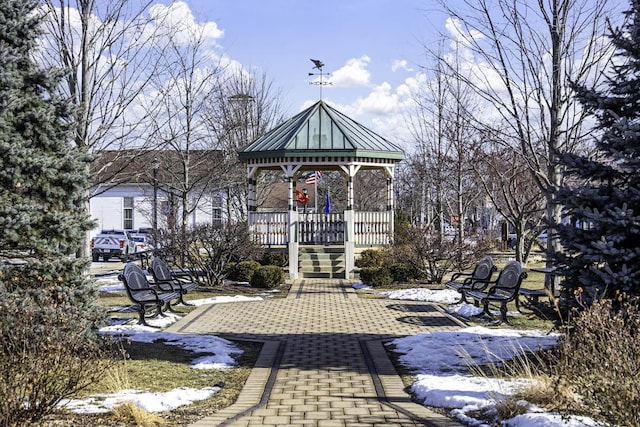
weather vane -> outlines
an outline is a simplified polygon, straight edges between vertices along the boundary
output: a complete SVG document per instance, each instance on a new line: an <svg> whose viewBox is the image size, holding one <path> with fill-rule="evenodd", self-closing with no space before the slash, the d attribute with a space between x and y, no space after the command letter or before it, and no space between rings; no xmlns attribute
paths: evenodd
<svg viewBox="0 0 640 427"><path fill-rule="evenodd" d="M328 75L331 73L324 73L322 69L324 65L320 60L314 59L310 59L314 65L313 69L317 69L319 72L315 73L311 72L308 73L309 76L314 76L319 75L319 80L310 81L309 84L316 85L320 86L320 100L322 100L322 87L326 85L331 85L332 82L323 81L323 77Z"/></svg>

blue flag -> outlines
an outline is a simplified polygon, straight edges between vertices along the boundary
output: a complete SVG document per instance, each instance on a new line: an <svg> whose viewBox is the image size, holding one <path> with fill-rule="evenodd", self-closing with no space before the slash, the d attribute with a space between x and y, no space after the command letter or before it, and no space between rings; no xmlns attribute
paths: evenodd
<svg viewBox="0 0 640 427"><path fill-rule="evenodd" d="M329 191L327 191L326 196L326 201L324 211L324 215L327 216L329 215L331 206L330 199L330 195Z"/></svg>

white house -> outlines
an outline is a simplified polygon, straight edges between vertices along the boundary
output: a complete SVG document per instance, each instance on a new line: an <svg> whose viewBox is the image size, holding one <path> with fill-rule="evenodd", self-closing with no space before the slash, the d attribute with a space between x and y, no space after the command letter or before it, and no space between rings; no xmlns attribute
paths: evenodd
<svg viewBox="0 0 640 427"><path fill-rule="evenodd" d="M154 216L158 229L170 228L182 219L182 194L186 191L181 178L185 175L179 172L183 170L179 154L171 151L145 151L126 150L102 152L93 167L93 183L89 205L90 215L97 225L91 232L91 237L103 229L122 229L127 230L154 229ZM220 222L227 219L228 213L226 206L226 189L217 187L220 180L214 179L215 168L211 166L219 152L214 151L190 152L190 182L202 183L202 186L195 185L188 190L189 208L188 225ZM154 213L154 199L156 208Z"/></svg>

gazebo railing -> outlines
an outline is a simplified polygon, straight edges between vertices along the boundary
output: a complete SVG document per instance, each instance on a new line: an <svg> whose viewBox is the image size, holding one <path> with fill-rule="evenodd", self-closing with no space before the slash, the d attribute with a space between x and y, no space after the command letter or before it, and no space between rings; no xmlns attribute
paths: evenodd
<svg viewBox="0 0 640 427"><path fill-rule="evenodd" d="M340 213L332 213L327 216L313 213L298 213L298 223L296 228L298 235L298 243L303 244L344 244L345 228L344 215ZM390 244L392 228L392 216L390 211L377 211L375 212L354 212L354 219L353 239L356 245L362 245L373 246ZM249 223L250 231L258 243L265 246L280 245L287 245L289 241L288 212L249 212Z"/></svg>
<svg viewBox="0 0 640 427"><path fill-rule="evenodd" d="M344 242L344 215L341 213L331 213L327 215L315 213L303 213L299 215L298 240L300 244L317 244L342 245Z"/></svg>
<svg viewBox="0 0 640 427"><path fill-rule="evenodd" d="M276 245L287 245L288 241L288 214L285 212L249 212L249 229L252 236L258 244L267 246Z"/></svg>
<svg viewBox="0 0 640 427"><path fill-rule="evenodd" d="M389 245L391 240L392 211L381 211L363 212L354 212L354 233L356 245Z"/></svg>

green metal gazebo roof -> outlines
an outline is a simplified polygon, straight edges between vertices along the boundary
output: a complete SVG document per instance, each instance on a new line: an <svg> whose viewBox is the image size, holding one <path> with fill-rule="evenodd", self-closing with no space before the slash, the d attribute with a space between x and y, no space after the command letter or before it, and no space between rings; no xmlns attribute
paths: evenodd
<svg viewBox="0 0 640 427"><path fill-rule="evenodd" d="M399 161L405 158L402 149L333 108L321 100L291 118L255 141L239 153L240 160L245 161L256 159L302 157L353 157L386 159Z"/></svg>

